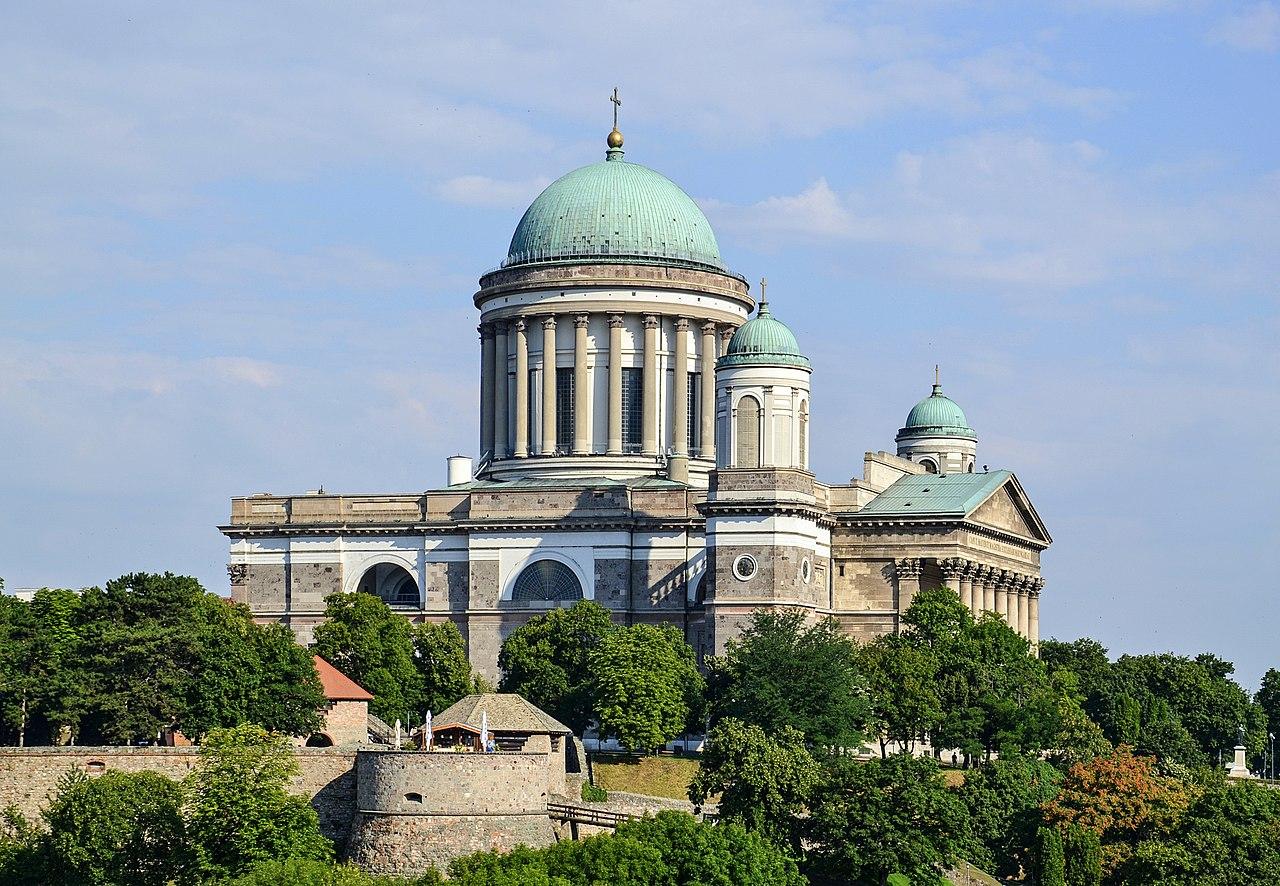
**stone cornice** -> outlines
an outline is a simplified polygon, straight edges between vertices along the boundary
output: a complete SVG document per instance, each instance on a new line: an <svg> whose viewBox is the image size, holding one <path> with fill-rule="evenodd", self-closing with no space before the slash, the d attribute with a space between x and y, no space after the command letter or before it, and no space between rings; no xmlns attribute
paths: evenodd
<svg viewBox="0 0 1280 886"><path fill-rule="evenodd" d="M859 517L857 512L833 514L833 523L840 527L855 528L864 527L902 531L922 527L936 528L941 527L953 530L964 530L1002 541L1019 545L1038 551L1044 551L1050 544L1040 540L998 529L966 519L959 519L952 517L897 517L879 516Z"/></svg>
<svg viewBox="0 0 1280 886"><path fill-rule="evenodd" d="M537 519L461 520L444 523L353 524L341 523L234 525L218 526L219 531L231 539L262 537L328 535L371 536L387 535L406 536L462 534L473 532L530 531L653 531L699 529L705 527L705 522L697 517L678 518L636 517L634 518L568 519Z"/></svg>

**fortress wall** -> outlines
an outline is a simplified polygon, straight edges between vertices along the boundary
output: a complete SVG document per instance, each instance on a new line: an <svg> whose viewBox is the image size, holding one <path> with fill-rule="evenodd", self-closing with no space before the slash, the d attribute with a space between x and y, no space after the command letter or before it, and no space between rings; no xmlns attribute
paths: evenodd
<svg viewBox="0 0 1280 886"><path fill-rule="evenodd" d="M186 777L197 764L199 753L196 747L58 747L0 748L0 809L14 807L30 820L39 822L40 812L57 793L60 779L69 771L74 770L94 775L109 771L131 772L153 771L177 780ZM355 751L327 749L299 749L295 751L301 772L289 786L292 793L309 798L319 817L322 831L341 845L350 827L355 805Z"/></svg>

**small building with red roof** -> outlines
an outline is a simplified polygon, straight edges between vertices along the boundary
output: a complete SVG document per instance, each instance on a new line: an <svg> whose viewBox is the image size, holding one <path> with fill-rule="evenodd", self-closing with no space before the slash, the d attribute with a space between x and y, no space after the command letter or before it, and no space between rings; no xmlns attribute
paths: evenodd
<svg viewBox="0 0 1280 886"><path fill-rule="evenodd" d="M315 655L313 661L325 695L324 722L320 730L306 737L303 743L309 747L349 747L368 743L369 716L368 705L374 696L344 674L322 657Z"/></svg>

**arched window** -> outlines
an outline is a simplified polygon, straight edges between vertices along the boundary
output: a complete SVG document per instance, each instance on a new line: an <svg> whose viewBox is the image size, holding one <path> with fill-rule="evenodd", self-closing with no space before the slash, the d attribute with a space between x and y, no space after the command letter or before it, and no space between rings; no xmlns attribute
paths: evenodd
<svg viewBox="0 0 1280 886"><path fill-rule="evenodd" d="M542 559L529 564L518 576L512 588L511 601L575 601L583 598L582 587L572 570L563 563L548 559Z"/></svg>
<svg viewBox="0 0 1280 886"><path fill-rule="evenodd" d="M935 462L929 459L922 459L920 463L927 473L934 474L938 474L938 467Z"/></svg>
<svg viewBox="0 0 1280 886"><path fill-rule="evenodd" d="M799 429L798 433L799 441L799 467L804 470L808 469L807 459L808 427L808 410L807 401L802 401L799 414Z"/></svg>
<svg viewBox="0 0 1280 886"><path fill-rule="evenodd" d="M314 733L307 738L305 743L306 747L317 748L332 747L334 744L333 740L326 734L322 733Z"/></svg>
<svg viewBox="0 0 1280 886"><path fill-rule="evenodd" d="M377 564L367 570L360 580L357 590L362 593L367 593L378 597L388 604L394 606L418 606L420 601L419 589L415 578L403 567L393 564Z"/></svg>
<svg viewBox="0 0 1280 886"><path fill-rule="evenodd" d="M736 429L737 437L735 459L735 468L760 468L760 404L755 398L747 396L739 400L737 408Z"/></svg>

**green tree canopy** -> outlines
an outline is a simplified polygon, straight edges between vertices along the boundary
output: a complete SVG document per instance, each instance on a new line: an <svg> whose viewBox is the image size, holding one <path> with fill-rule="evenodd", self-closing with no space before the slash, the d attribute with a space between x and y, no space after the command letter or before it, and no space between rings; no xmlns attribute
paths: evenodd
<svg viewBox="0 0 1280 886"><path fill-rule="evenodd" d="M201 747L199 763L187 781L191 797L187 827L197 855L200 876L213 879L234 877L246 873L260 862L293 857L326 861L333 857L333 844L320 833L317 815L305 799L287 793L286 786L299 769L289 740L252 724L208 733Z"/></svg>
<svg viewBox="0 0 1280 886"><path fill-rule="evenodd" d="M770 736L760 727L727 717L715 725L707 735L700 768L689 789L690 801L700 806L719 793L719 814L722 821L734 821L778 844L798 845L795 823L822 777L822 769L805 747L803 733L786 726Z"/></svg>
<svg viewBox="0 0 1280 886"><path fill-rule="evenodd" d="M872 716L866 681L859 668L857 647L831 618L809 623L807 614L793 610L760 610L756 610L741 635L729 642L725 656L709 662L708 699L712 724L729 717L758 726L768 733L778 733L786 725L802 731L811 742L823 746L857 747Z"/></svg>
<svg viewBox="0 0 1280 886"><path fill-rule="evenodd" d="M189 845L183 813L185 794L180 784L154 772L108 772L94 779L78 773L63 779L59 794L43 814L49 832L42 837L41 878L48 883L73 883L88 886L164 886L172 882L188 882L192 874L194 860Z"/></svg>
<svg viewBox="0 0 1280 886"><path fill-rule="evenodd" d="M616 737L628 751L650 751L672 739L683 730L689 720L690 700L701 696L703 683L691 650L680 632L671 625L653 626L640 624L608 632L592 651L587 662L590 672L589 690L601 737Z"/></svg>
<svg viewBox="0 0 1280 886"><path fill-rule="evenodd" d="M498 662L502 675L498 691L519 694L580 734L590 725L594 709L589 662L590 655L606 636L617 630L606 608L590 601L581 601L567 609L554 609L543 615L535 616L514 631L502 644Z"/></svg>
<svg viewBox="0 0 1280 886"><path fill-rule="evenodd" d="M415 661L414 631L407 619L391 610L385 602L374 595L356 592L332 594L326 598L326 622L315 629L312 651L324 658L374 696L369 709L375 715L389 721L408 718L415 721L426 712L428 704L423 677Z"/></svg>
<svg viewBox="0 0 1280 886"><path fill-rule="evenodd" d="M476 689L476 681L467 655L466 644L457 626L451 622L427 622L414 626L411 632L414 662L422 679L423 701L427 710L439 712Z"/></svg>
<svg viewBox="0 0 1280 886"><path fill-rule="evenodd" d="M969 811L973 835L980 847L967 858L987 870L1004 877L1016 877L1021 869L1031 870L1042 822L1041 807L1056 796L1063 776L1057 768L1033 755L1011 754L967 772L958 794Z"/></svg>
<svg viewBox="0 0 1280 886"><path fill-rule="evenodd" d="M842 758L831 762L829 780L813 795L806 833L810 843L809 876L814 884L879 886L890 873L903 872L918 886L943 886L943 871L956 862L966 844L969 828L968 811L957 795L943 785L938 766L931 758L899 754L862 763Z"/></svg>

